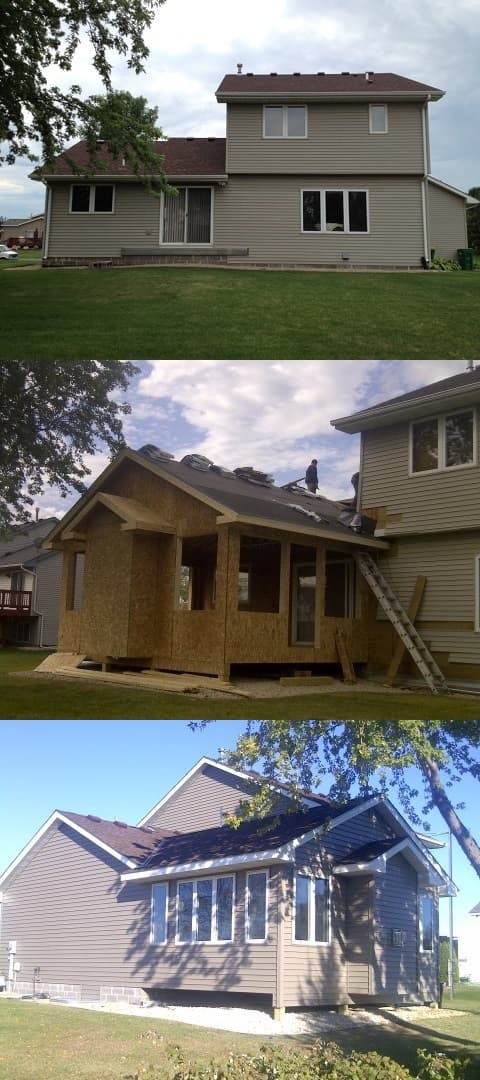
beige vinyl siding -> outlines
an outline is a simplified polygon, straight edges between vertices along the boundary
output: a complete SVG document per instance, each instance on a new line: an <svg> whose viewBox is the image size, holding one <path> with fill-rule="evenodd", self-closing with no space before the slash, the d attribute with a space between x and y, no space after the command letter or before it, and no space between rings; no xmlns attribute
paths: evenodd
<svg viewBox="0 0 480 1080"><path fill-rule="evenodd" d="M401 174L423 173L422 124L422 105L418 103L407 104L393 103L388 104L388 133L384 135L369 134L369 105L365 103L340 103L308 104L307 138L263 138L263 104L236 104L227 106L227 173L296 173L303 171L312 173L341 171L348 174L359 172Z"/></svg>
<svg viewBox="0 0 480 1080"><path fill-rule="evenodd" d="M223 246L248 247L249 255L243 258L235 257L235 262L312 265L345 265L341 253L347 253L350 257L347 265L382 265L419 266L423 250L423 239L420 178L396 176L348 175L338 173L332 174L313 174L299 173L295 176L231 176L226 187L215 192L214 243ZM301 189L340 189L368 191L369 233L302 233Z"/></svg>
<svg viewBox="0 0 480 1080"><path fill-rule="evenodd" d="M458 248L467 247L466 206L464 199L430 182L428 188L429 218L430 246L438 256L454 259L458 258Z"/></svg>
<svg viewBox="0 0 480 1080"><path fill-rule="evenodd" d="M120 256L122 247L140 245L157 248L159 241L160 200L147 192L142 184L115 182L114 212L110 214L86 213L70 213L70 183L56 182L51 184L52 197L51 218L48 247L48 256L53 258L84 257L95 257L102 258Z"/></svg>
<svg viewBox="0 0 480 1080"><path fill-rule="evenodd" d="M386 874L375 879L375 907L373 969L371 973L371 992L378 996L393 1000L406 996L410 1001L417 992L418 932L417 874L401 854L388 861ZM392 930L400 930L404 935L404 944L396 947L392 943Z"/></svg>
<svg viewBox="0 0 480 1080"><path fill-rule="evenodd" d="M475 527L479 525L480 459L480 419L477 414L477 428L476 465L409 475L409 423L397 424L363 433L362 508L386 507L386 534L431 533ZM432 412L430 407L430 414L434 416L449 409ZM388 515L395 515L395 521L389 524Z"/></svg>
<svg viewBox="0 0 480 1080"><path fill-rule="evenodd" d="M180 832L188 832L217 827L222 824L221 817L221 808L225 814L236 812L240 802L254 792L255 787L239 777L231 776L213 766L206 765L196 773L162 806L145 819L146 824L167 829L174 829Z"/></svg>
<svg viewBox="0 0 480 1080"><path fill-rule="evenodd" d="M35 609L42 617L38 621L38 642L44 646L53 647L57 646L62 566L62 556L60 552L53 552L46 558L42 558L37 565L37 580L35 602Z"/></svg>
<svg viewBox="0 0 480 1080"><path fill-rule="evenodd" d="M344 883L346 910L346 955L348 962L348 993L354 1000L357 995L365 996L373 993L373 975L372 968L374 943L373 939L374 883L372 877L348 877Z"/></svg>

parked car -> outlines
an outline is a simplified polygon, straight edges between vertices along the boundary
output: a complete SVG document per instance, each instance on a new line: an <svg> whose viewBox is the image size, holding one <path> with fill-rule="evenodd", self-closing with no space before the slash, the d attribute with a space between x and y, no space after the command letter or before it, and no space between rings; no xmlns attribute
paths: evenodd
<svg viewBox="0 0 480 1080"><path fill-rule="evenodd" d="M17 258L17 251L10 248L4 244L0 244L0 259L8 259Z"/></svg>

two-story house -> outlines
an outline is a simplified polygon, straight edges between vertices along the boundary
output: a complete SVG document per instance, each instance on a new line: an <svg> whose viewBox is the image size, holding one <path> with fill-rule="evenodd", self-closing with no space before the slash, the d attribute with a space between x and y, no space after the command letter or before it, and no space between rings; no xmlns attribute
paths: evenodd
<svg viewBox="0 0 480 1080"><path fill-rule="evenodd" d="M389 550L379 554L379 566L405 609L409 607L418 575L425 579L422 600L416 617L418 629L446 676L480 680L480 365L461 373L332 422L339 431L361 434L361 466L357 505L376 522L375 535L389 541ZM385 665L396 647L397 635L381 616L370 638L370 661Z"/></svg>
<svg viewBox="0 0 480 1080"><path fill-rule="evenodd" d="M44 539L58 522L57 518L46 518L15 527L0 542L0 644L8 644L53 647L57 645L60 588L62 568L62 560L58 552L45 550L42 545Z"/></svg>
<svg viewBox="0 0 480 1080"><path fill-rule="evenodd" d="M77 143L50 168L39 169L34 175L46 184L45 265L82 264L104 260L115 263L201 262L239 265L416 268L429 265L433 249L441 256L456 257L457 249L467 245L466 208L477 200L430 176L428 104L442 98L443 90L392 73L243 74L241 64L237 74L225 76L216 93L218 102L226 105L226 138L173 138L156 143L168 180L178 192L153 198L123 158L113 159L101 144L97 152L103 169L96 175L81 175L88 162L86 142Z"/></svg>

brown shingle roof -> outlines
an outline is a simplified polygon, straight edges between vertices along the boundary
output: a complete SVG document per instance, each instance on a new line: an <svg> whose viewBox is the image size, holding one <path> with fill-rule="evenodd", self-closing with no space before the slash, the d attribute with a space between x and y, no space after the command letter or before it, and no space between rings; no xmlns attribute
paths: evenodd
<svg viewBox="0 0 480 1080"><path fill-rule="evenodd" d="M364 409L348 416L332 421L332 425L342 430L361 430L364 424L374 419L378 415L382 415L391 408L413 405L417 402L421 404L424 399L457 391L477 390L480 397L480 365L476 365L472 370L465 371L378 403L370 408Z"/></svg>
<svg viewBox="0 0 480 1080"><path fill-rule="evenodd" d="M84 815L68 811L59 811L62 815L111 848L119 854L141 864L155 849L163 837L171 837L175 835L172 831L159 828L153 828L131 826L121 822L102 819L94 815Z"/></svg>
<svg viewBox="0 0 480 1080"><path fill-rule="evenodd" d="M169 177L186 176L213 176L225 174L225 152L226 140L222 138L172 138L155 143L155 152L164 157L164 170ZM72 168L67 159L68 156L78 168L87 168L88 160L87 140L82 140L56 158L53 167L44 166L34 172L33 178L55 175L72 175ZM112 157L105 146L99 146L98 151L98 160L106 168L97 175L132 176L132 167L125 159Z"/></svg>
<svg viewBox="0 0 480 1080"><path fill-rule="evenodd" d="M393 73L367 73L349 73L327 74L322 72L314 74L259 74L225 75L216 92L218 100L227 99L230 95L245 94L295 93L312 94L347 94L376 95L380 93L397 95L406 94L431 95L439 98L444 93L440 89Z"/></svg>

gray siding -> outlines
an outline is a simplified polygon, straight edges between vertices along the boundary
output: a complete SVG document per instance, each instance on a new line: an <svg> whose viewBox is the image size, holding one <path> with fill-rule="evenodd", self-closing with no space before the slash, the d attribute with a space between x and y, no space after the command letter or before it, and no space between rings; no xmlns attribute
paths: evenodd
<svg viewBox="0 0 480 1080"><path fill-rule="evenodd" d="M423 237L420 178L404 176L376 176L358 171L354 174L318 172L314 174L299 173L294 176L231 176L226 187L215 192L214 240L216 244L223 246L248 247L249 255L243 258L235 258L234 262L296 265L369 266L419 266L423 250ZM369 234L337 233L302 233L301 193L304 188L360 189L368 191L369 219ZM346 252L350 257L346 265L341 254Z"/></svg>
<svg viewBox="0 0 480 1080"><path fill-rule="evenodd" d="M430 183L428 187L429 215L430 243L431 248L435 249L436 255L457 260L458 248L467 247L466 205L464 199L448 191Z"/></svg>
<svg viewBox="0 0 480 1080"><path fill-rule="evenodd" d="M371 993L393 1000L405 997L410 1000L418 994L417 978L418 946L417 876L415 871L402 856L398 855L389 860L386 874L375 879L374 888L374 942L371 979ZM392 943L392 933L394 929L404 933L404 944L396 947Z"/></svg>
<svg viewBox="0 0 480 1080"><path fill-rule="evenodd" d="M347 945L346 954L348 962L348 992L354 999L356 995L366 996L374 993L373 966L374 941L373 937L375 896L373 878L352 877L345 880L344 886L346 909L346 931Z"/></svg>
<svg viewBox="0 0 480 1080"><path fill-rule="evenodd" d="M478 494L480 487L480 423L477 423L477 465L409 476L409 425L404 423L365 432L363 436L364 444L362 482L362 505L364 509L370 507L386 507L386 534L429 533L478 527ZM395 520L389 521L389 515L395 515Z"/></svg>
<svg viewBox="0 0 480 1080"><path fill-rule="evenodd" d="M77 257L92 257L103 258L120 256L122 247L126 245L157 246L159 241L160 200L147 192L141 184L116 182L115 187L115 201L113 214L86 214L69 212L71 184L57 182L51 185L52 195L51 220L47 256L60 258Z"/></svg>
<svg viewBox="0 0 480 1080"><path fill-rule="evenodd" d="M238 810L240 801L249 797L255 790L255 786L238 777L232 776L207 764L186 782L166 803L144 821L150 825L183 832L214 828L222 824L222 814L234 813Z"/></svg>
<svg viewBox="0 0 480 1080"><path fill-rule="evenodd" d="M60 596L62 569L62 552L55 552L50 556L40 561L37 566L37 581L35 603L35 610L43 617L38 622L38 644L48 647L56 647L58 639L58 631Z"/></svg>
<svg viewBox="0 0 480 1080"><path fill-rule="evenodd" d="M353 173L364 170L373 173L423 173L422 127L422 106L418 103L407 104L393 103L388 104L388 132L385 136L369 134L369 108L367 103L360 103L340 103L308 104L308 137L304 139L281 139L263 138L263 106L259 104L236 104L227 106L227 172L232 173L297 173L301 171L316 173L338 172Z"/></svg>

